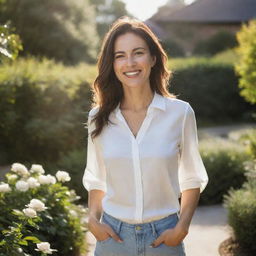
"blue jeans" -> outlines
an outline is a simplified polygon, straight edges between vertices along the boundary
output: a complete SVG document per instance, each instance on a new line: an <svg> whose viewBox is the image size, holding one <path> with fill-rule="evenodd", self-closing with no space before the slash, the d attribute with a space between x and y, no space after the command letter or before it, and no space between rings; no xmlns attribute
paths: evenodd
<svg viewBox="0 0 256 256"><path fill-rule="evenodd" d="M161 235L161 233L167 229L175 227L179 219L177 213L168 216L161 219L146 223L138 224L131 224L122 221L110 215L103 211L103 214L101 222L109 225L119 236L123 241L122 243L117 242L111 237L109 237L105 240L96 242L96 246L94 256L185 256L184 242L182 242L177 246L168 246L163 243L153 249L150 245L155 239Z"/></svg>

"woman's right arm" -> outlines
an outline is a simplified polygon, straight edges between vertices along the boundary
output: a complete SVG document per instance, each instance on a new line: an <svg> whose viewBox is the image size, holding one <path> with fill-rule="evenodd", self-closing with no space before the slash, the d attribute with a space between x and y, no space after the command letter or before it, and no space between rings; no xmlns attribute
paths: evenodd
<svg viewBox="0 0 256 256"><path fill-rule="evenodd" d="M85 170L83 177L83 184L88 192L88 206L89 210L88 223L88 228L98 241L106 240L110 235L114 239L118 241L120 239L109 225L99 222L103 212L102 207L102 200L105 194L106 188L106 177L104 172L104 168L103 161L97 153L97 147L92 140L91 133L94 127L90 122L91 118L89 114L88 119L88 133L87 156L87 162Z"/></svg>
<svg viewBox="0 0 256 256"><path fill-rule="evenodd" d="M88 225L89 229L98 241L102 241L107 239L111 236L112 238L118 242L123 242L120 238L109 225L100 222L100 220L102 213L102 199L104 196L105 192L100 190L94 189L90 191L89 190L88 199L89 214L88 221Z"/></svg>
<svg viewBox="0 0 256 256"><path fill-rule="evenodd" d="M93 189L88 192L88 203L89 213L88 220L89 224L94 225L94 224L99 222L102 214L102 200L105 194L105 192L101 190Z"/></svg>

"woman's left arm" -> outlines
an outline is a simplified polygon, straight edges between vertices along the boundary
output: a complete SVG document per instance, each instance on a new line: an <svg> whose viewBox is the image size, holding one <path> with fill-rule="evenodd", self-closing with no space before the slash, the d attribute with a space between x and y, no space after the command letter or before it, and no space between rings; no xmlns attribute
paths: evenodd
<svg viewBox="0 0 256 256"><path fill-rule="evenodd" d="M200 189L198 188L194 188L196 189L189 189L182 192L181 199L181 203L180 216L179 221L176 226L181 232L183 231L188 233L190 224L194 213L196 208L197 207L200 196Z"/></svg>
<svg viewBox="0 0 256 256"><path fill-rule="evenodd" d="M195 188L193 189L189 189L182 192L181 198L181 202L180 217L178 222L174 228L171 228L166 230L152 243L152 247L156 247L162 243L164 243L169 246L176 246L180 244L186 236L188 234L189 228L191 221L199 200L200 196L200 188Z"/></svg>

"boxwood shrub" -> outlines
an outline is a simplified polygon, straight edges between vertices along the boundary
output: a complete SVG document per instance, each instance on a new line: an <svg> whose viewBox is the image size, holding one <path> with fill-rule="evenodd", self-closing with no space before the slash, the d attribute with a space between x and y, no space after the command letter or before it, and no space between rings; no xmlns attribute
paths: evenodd
<svg viewBox="0 0 256 256"><path fill-rule="evenodd" d="M202 205L218 204L223 202L223 197L228 191L231 187L236 188L240 188L245 180L245 167L243 162L252 158L247 153L245 147L240 144L223 139L219 138L213 138L211 139L207 139L200 141L200 149L201 155L207 171L209 178L209 182L207 186L201 196L199 203Z"/></svg>
<svg viewBox="0 0 256 256"><path fill-rule="evenodd" d="M251 116L255 107L248 103L239 95L238 79L236 75L232 64L223 63L209 59L189 59L188 61L184 60L184 63L180 63L176 66L171 64L173 62L170 62L170 66L173 70L173 78L170 84L170 91L176 94L179 98L190 102L192 106L197 114L199 121L203 121L210 124L227 123L249 121L253 121Z"/></svg>
<svg viewBox="0 0 256 256"><path fill-rule="evenodd" d="M256 255L256 246L255 242L256 232L256 173L256 160L255 160L248 164L248 168L247 175L248 179L241 189L236 190L232 189L229 192L225 197L224 204L228 211L228 221L229 225L233 228L235 239L239 244L242 250L242 251L246 253L245 255Z"/></svg>

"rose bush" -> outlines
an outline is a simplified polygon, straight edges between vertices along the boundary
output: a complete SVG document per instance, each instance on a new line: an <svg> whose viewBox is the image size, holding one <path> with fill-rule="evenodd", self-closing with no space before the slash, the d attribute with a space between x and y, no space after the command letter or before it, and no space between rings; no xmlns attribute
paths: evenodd
<svg viewBox="0 0 256 256"><path fill-rule="evenodd" d="M0 256L28 256L45 255L49 254L65 256L76 256L85 250L85 244L84 234L86 230L83 226L85 226L85 218L86 209L80 205L75 203L79 198L74 191L63 185L62 183L69 181L70 177L68 173L64 171L57 171L56 176L50 175L46 175L42 166L34 163L29 170L23 165L19 163L14 163L11 168L10 172L6 173L6 180L0 184Z"/></svg>

